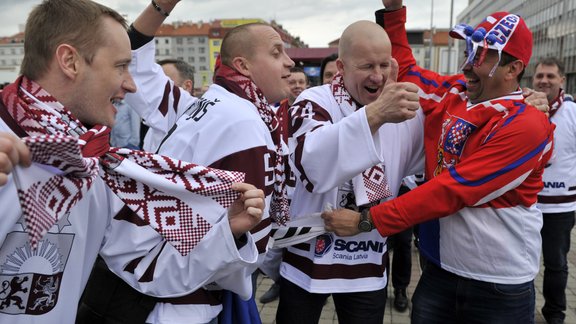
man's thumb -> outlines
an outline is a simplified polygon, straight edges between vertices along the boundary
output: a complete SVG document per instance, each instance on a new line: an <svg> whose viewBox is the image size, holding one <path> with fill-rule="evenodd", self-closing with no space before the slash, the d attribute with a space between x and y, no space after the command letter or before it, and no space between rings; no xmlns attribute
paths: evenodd
<svg viewBox="0 0 576 324"><path fill-rule="evenodd" d="M391 62L390 71L385 85L386 85L398 82L397 81L398 75L398 71L399 69L397 61L393 58L391 58Z"/></svg>

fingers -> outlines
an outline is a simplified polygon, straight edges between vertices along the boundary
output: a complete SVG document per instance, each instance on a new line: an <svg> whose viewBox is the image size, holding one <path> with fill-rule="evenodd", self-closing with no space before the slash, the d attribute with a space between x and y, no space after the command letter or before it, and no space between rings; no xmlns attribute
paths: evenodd
<svg viewBox="0 0 576 324"><path fill-rule="evenodd" d="M530 88L526 87L522 88L523 93L522 93L524 97L527 97L530 96L533 92L534 94L534 90Z"/></svg>
<svg viewBox="0 0 576 324"><path fill-rule="evenodd" d="M263 209L254 207L249 207L246 209L246 213L250 216L259 221L262 217L263 213Z"/></svg>
<svg viewBox="0 0 576 324"><path fill-rule="evenodd" d="M523 94L525 97L525 101L526 103L535 107L539 110L545 113L548 113L549 109L548 100L546 94L547 93L531 90L533 89L524 88L523 90Z"/></svg>
<svg viewBox="0 0 576 324"><path fill-rule="evenodd" d="M265 209L265 202L264 197L260 197L259 195L256 197L246 198L246 196L243 197L244 201L244 209L247 210L251 208L261 209L260 210L260 214L262 214L264 209Z"/></svg>
<svg viewBox="0 0 576 324"><path fill-rule="evenodd" d="M257 189L254 185L246 183L233 183L231 187L231 189L236 191L240 193L243 193L247 191Z"/></svg>
<svg viewBox="0 0 576 324"><path fill-rule="evenodd" d="M13 139L19 160L19 164L27 167L31 165L31 155L29 150L27 146L19 138L13 137Z"/></svg>
<svg viewBox="0 0 576 324"><path fill-rule="evenodd" d="M4 185L7 181L8 177L7 175L12 171L14 166L18 164L26 166L30 166L30 152L23 142L19 138L7 133L0 133L0 185Z"/></svg>
<svg viewBox="0 0 576 324"><path fill-rule="evenodd" d="M390 63L391 63L390 71L388 77L386 81L385 86L391 84L396 83L397 81L398 75L398 71L399 69L397 61L393 58L392 58Z"/></svg>

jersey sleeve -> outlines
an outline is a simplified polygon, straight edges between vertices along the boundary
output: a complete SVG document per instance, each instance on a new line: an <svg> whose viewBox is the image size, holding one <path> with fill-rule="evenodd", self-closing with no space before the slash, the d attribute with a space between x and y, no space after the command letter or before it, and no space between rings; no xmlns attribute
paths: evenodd
<svg viewBox="0 0 576 324"><path fill-rule="evenodd" d="M481 208L485 203L495 208L503 208L521 205L529 207L536 203L536 195L542 187L540 175L552 152L553 129L546 118L534 110L532 113L516 116L486 139L479 149L456 165L441 173L420 186L396 199L371 208L371 213L375 224L381 235L388 236L419 223L451 215L465 207Z"/></svg>
<svg viewBox="0 0 576 324"><path fill-rule="evenodd" d="M134 93L127 94L125 99L129 106L134 109L150 128L148 131L156 138L163 138L178 119L197 99L179 87L174 84L174 82L165 75L160 65L155 63L155 45L153 40L141 47L132 51L132 61L129 68L138 90Z"/></svg>
<svg viewBox="0 0 576 324"><path fill-rule="evenodd" d="M291 118L289 146L290 146L290 157L295 167L294 173L298 176L309 192L324 193L351 179L366 169L381 162L381 152L379 152L378 137L371 134L364 109L360 109L339 121L334 123L328 111L314 101L306 99L296 103L290 108Z"/></svg>
<svg viewBox="0 0 576 324"><path fill-rule="evenodd" d="M231 290L243 296L249 296L251 289L247 283L258 256L252 236L248 235L248 243L238 249L225 214L185 257L171 245L166 242L154 229L144 223L128 207L124 206L117 211L107 231L100 253L110 269L117 275L138 291L156 297L175 297L185 295L213 282L223 284L222 288ZM116 209L124 204L113 195L111 209Z"/></svg>
<svg viewBox="0 0 576 324"><path fill-rule="evenodd" d="M385 29L392 43L392 56L398 61L399 69L398 81L415 83L419 88L420 104L426 114L431 110L436 108L438 103L446 93L454 86L462 87L464 84L462 74L446 76L441 75L433 71L424 69L418 66L408 42L407 34L405 26L406 20L406 8L388 12L383 10L376 11L376 22Z"/></svg>

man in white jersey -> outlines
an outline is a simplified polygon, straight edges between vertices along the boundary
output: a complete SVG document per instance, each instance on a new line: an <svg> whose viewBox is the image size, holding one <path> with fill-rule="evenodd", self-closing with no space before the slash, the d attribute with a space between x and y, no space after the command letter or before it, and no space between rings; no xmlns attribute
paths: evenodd
<svg viewBox="0 0 576 324"><path fill-rule="evenodd" d="M96 257L99 252L115 272L143 292L159 296L171 296L185 294L207 283L221 280L213 276L213 269L223 268L232 270L224 280L243 278L250 273L241 273L246 265L255 262L257 250L249 233L246 246L239 250L234 242L259 222L264 203L262 192L244 184L235 185L244 195L231 206L229 218L223 212L213 216L222 218L206 225L211 230L206 234L219 237L210 245L203 239L190 251L180 252L175 242L164 238L166 232L152 228L119 198L111 171L97 157L112 150L107 147L107 128L96 125L113 126L116 110L112 104L137 89L127 67L132 58L123 16L109 8L87 0L45 0L32 11L27 22L22 76L2 90L0 104L0 198L3 210L0 222L0 280L2 287L0 306L0 323L74 323L78 303ZM129 159L149 157L151 161L160 162L158 156L116 150L116 160L115 176L119 176L123 165L139 166L139 174L150 179L151 172ZM186 197L162 196L167 200L177 201L182 207L192 193L188 191ZM28 165L30 152L34 158L50 163L36 164L21 169L18 164ZM59 169L57 161L64 162L75 154L81 157L72 164L66 161L67 169ZM207 261L201 250L219 250ZM68 211L53 217L45 214L55 209ZM183 162L165 157L162 161L180 166ZM170 219L184 220L177 211L170 214ZM31 152L15 136L23 137ZM44 200L48 208L36 209ZM39 151L46 145L53 150ZM144 198L135 193L133 199ZM63 188L62 183L74 183ZM42 189L33 196L36 187Z"/></svg>
<svg viewBox="0 0 576 324"><path fill-rule="evenodd" d="M240 171L246 174L245 181L264 191L270 207L265 210L261 221L251 232L258 250L259 264L267 248L272 217L286 217L287 200L283 197L285 147L280 136L280 125L268 103L279 101L287 96L285 84L294 63L286 54L281 37L271 26L264 24L252 24L239 26L229 31L222 41L221 62L216 69L214 82L200 100L184 91L165 75L155 60L155 48L154 35L166 17L162 12L169 12L180 2L176 0L159 0L147 6L129 29L133 59L130 70L139 89L135 94L126 97L126 101L141 114L151 129L166 134L157 147L158 153L224 170ZM218 316L222 309L221 287L217 285L204 287L187 296L158 300L145 321L149 323L206 323ZM89 292L95 302L98 297L97 289ZM251 282L237 280L237 284L245 284L252 287ZM108 309L98 309L95 313L104 314ZM111 297L107 305L116 299ZM218 255L219 251L213 251L213 255ZM256 306L253 299L250 305Z"/></svg>
<svg viewBox="0 0 576 324"><path fill-rule="evenodd" d="M418 108L416 88L412 84L396 83L397 64L391 58L391 47L386 34L381 27L369 21L359 21L349 26L343 33L339 44L338 73L330 83L304 90L290 109L289 146L297 180L291 204L291 214L294 219L323 210L328 206L358 209L389 198L398 191L400 181L387 182L385 178L394 179L394 175L414 172L423 166L416 161L403 158L413 155L412 148L422 144L421 126L423 115L415 113ZM365 228L363 233L347 238L329 233L290 247L284 254L281 269L280 299L276 319L276 323L318 323L325 299L332 295L339 321L343 323L382 323L386 301L387 276L386 272L387 256L386 239L370 228ZM399 130L413 145L394 147L400 142L388 140L392 129ZM402 162L396 163L384 159L383 151L398 150ZM418 115L408 123L382 125L388 122L399 122ZM384 160L386 168L381 165Z"/></svg>
<svg viewBox="0 0 576 324"><path fill-rule="evenodd" d="M544 264L543 294L545 302L541 312L548 323L553 324L564 323L566 304L566 297L565 292L568 276L568 268L567 255L570 249L570 241L571 231L575 224L576 194L576 147L576 106L574 102L564 100L565 93L562 86L565 81L564 66L561 61L552 57L541 60L537 65L533 78L533 89L546 93L550 108L549 115L550 119L556 126L554 133L554 152L545 169L543 175L544 188L538 195L538 207L543 213L543 226L541 230L542 240L542 253Z"/></svg>

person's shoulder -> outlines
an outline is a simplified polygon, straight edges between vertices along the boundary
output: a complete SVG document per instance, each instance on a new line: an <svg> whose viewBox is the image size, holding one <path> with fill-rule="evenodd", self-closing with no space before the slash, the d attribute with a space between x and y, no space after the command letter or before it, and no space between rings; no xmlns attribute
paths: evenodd
<svg viewBox="0 0 576 324"><path fill-rule="evenodd" d="M564 101L562 107L565 108L570 111L576 111L576 103L572 101Z"/></svg>
<svg viewBox="0 0 576 324"><path fill-rule="evenodd" d="M303 91L298 97L295 103L305 100L312 101L322 107L328 107L333 102L333 97L331 89L329 84L323 84L325 85L320 85L308 88Z"/></svg>
<svg viewBox="0 0 576 324"><path fill-rule="evenodd" d="M576 103L571 101L564 101L562 105L557 113L560 116L562 116L562 118L570 120L572 124L573 123L576 124Z"/></svg>
<svg viewBox="0 0 576 324"><path fill-rule="evenodd" d="M254 106L251 102L232 93L220 86L215 84L212 84L204 95L200 99L197 105L201 105L212 106L217 109L220 113L225 114L230 117L251 116Z"/></svg>

